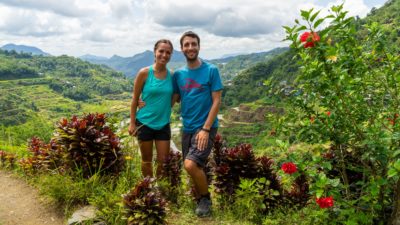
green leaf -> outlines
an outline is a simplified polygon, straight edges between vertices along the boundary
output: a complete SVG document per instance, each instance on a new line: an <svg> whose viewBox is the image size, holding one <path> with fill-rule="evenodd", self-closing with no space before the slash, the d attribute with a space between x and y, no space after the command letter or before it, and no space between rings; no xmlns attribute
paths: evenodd
<svg viewBox="0 0 400 225"><path fill-rule="evenodd" d="M295 31L295 32L299 32L300 31L308 29L307 28L307 27L303 25L304 26L298 27Z"/></svg>
<svg viewBox="0 0 400 225"><path fill-rule="evenodd" d="M301 10L301 16L306 20L308 20L310 15L310 12L309 11Z"/></svg>
<svg viewBox="0 0 400 225"><path fill-rule="evenodd" d="M333 187L337 187L340 183L340 179L333 179L331 180L330 181L330 185Z"/></svg>
<svg viewBox="0 0 400 225"><path fill-rule="evenodd" d="M275 191L272 191L271 195L272 193L272 196L279 196L280 194L278 190L273 190Z"/></svg>
<svg viewBox="0 0 400 225"><path fill-rule="evenodd" d="M332 168L332 166L330 162L324 162L322 165L323 167L329 170L333 169Z"/></svg>
<svg viewBox="0 0 400 225"><path fill-rule="evenodd" d="M291 28L287 26L282 26L286 31L287 33L291 33L292 32L292 28Z"/></svg>
<svg viewBox="0 0 400 225"><path fill-rule="evenodd" d="M316 197L319 198L323 195L324 191L323 189L318 189L316 192Z"/></svg>
<svg viewBox="0 0 400 225"><path fill-rule="evenodd" d="M398 175L398 171L396 169L392 168L390 168L388 172L388 178L390 178Z"/></svg>
<svg viewBox="0 0 400 225"><path fill-rule="evenodd" d="M318 27L323 21L324 23L324 18L320 18L322 19L318 19L314 24L314 29Z"/></svg>
<svg viewBox="0 0 400 225"><path fill-rule="evenodd" d="M400 159L399 159L393 164L395 165L393 165L396 170L399 171L400 171Z"/></svg>
<svg viewBox="0 0 400 225"><path fill-rule="evenodd" d="M312 15L310 19L311 22L313 22L320 12L321 11L318 11Z"/></svg>
<svg viewBox="0 0 400 225"><path fill-rule="evenodd" d="M393 157L394 158L400 154L400 150L396 150L393 154L392 158Z"/></svg>

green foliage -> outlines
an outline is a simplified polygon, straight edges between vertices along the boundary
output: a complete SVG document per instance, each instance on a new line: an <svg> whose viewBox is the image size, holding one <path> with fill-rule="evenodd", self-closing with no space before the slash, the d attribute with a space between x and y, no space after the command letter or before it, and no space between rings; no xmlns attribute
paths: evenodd
<svg viewBox="0 0 400 225"><path fill-rule="evenodd" d="M313 40L313 45L307 48L304 41L299 40L297 32L307 29L311 33L315 32L322 20L311 21L315 14L312 10L302 12L302 17L306 25L302 26L299 21L294 27L285 27L287 34L287 39L292 42L291 46L296 52L302 66L295 83L296 87L293 103L298 109L291 111L280 130L288 137L292 136L290 142L330 143L329 151L325 156L330 162L324 165L333 171L325 171L326 176L318 170L310 174L315 183L311 186L312 192L318 196L334 194L340 208L344 202L351 202L354 210L352 214L369 215L367 220L356 220L357 222L370 223L374 220L387 220L389 213L386 209L392 201L397 202L392 198L395 180L387 176L387 172L395 163L398 158L392 154L399 146L397 135L399 126L397 120L400 104L400 99L398 86L400 63L399 56L393 52L387 43L387 38L376 22L365 26L369 34L362 39L358 37L354 18L347 18L342 5L331 7L332 14L327 16L321 20L331 19L331 25L323 31L317 32L321 40ZM322 163L322 159L318 156L312 156L313 163ZM296 156L305 164L306 155L301 156ZM340 185L334 180L340 177ZM344 209L338 213L348 214ZM328 190L329 185L332 189Z"/></svg>
<svg viewBox="0 0 400 225"><path fill-rule="evenodd" d="M398 13L400 10L400 1L396 0L389 0L385 2L384 6L378 9L372 7L371 11L366 18L361 20L357 20L357 26L360 30L358 35L362 38L364 38L369 34L368 29L364 25L375 23L379 24L383 34L387 39L386 47L392 49L393 52L400 52L400 17Z"/></svg>
<svg viewBox="0 0 400 225"><path fill-rule="evenodd" d="M55 57L49 56L33 56L28 54L4 51L0 51L0 111L3 115L0 119L1 124L8 126L23 124L32 119L32 115L36 115L43 111L43 107L46 111L55 112L71 113L76 107L68 108L65 104L61 106L48 106L59 102L60 96L77 101L102 101L102 99L120 99L129 100L129 93L132 88L132 81L130 81L121 74L102 66L94 65L72 57L64 56ZM46 107L41 103L43 95L48 100ZM49 102L50 97L55 101Z"/></svg>
<svg viewBox="0 0 400 225"><path fill-rule="evenodd" d="M210 60L210 62L218 66L221 78L224 82L230 81L244 70L260 62L265 62L279 54L288 50L287 48L276 48L268 52L254 53L245 55L241 55L232 57L228 57L223 59Z"/></svg>
<svg viewBox="0 0 400 225"><path fill-rule="evenodd" d="M244 102L250 102L268 96L268 91L271 90L272 86L276 86L285 89L290 83L293 80L298 69L298 65L291 62L294 54L292 51L286 51L272 58L265 62L261 62L246 69L233 79L232 84L224 88L223 95L223 106L232 106ZM270 84L266 85L264 81L270 78Z"/></svg>
<svg viewBox="0 0 400 225"><path fill-rule="evenodd" d="M12 146L17 146L26 145L27 142L31 137L36 136L42 139L42 140L49 141L53 131L53 125L49 121L39 117L35 116L30 120L25 123L15 126L8 126L0 125L0 139L3 139L6 144Z"/></svg>

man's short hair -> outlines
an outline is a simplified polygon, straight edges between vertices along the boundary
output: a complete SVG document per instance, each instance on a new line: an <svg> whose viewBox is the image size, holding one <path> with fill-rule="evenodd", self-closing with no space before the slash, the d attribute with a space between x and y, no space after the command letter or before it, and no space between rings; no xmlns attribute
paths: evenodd
<svg viewBox="0 0 400 225"><path fill-rule="evenodd" d="M182 48L183 46L183 39L188 36L189 37L196 38L198 42L199 47L200 45L200 38L197 34L192 31L188 31L186 32L182 35L180 39L180 44Z"/></svg>

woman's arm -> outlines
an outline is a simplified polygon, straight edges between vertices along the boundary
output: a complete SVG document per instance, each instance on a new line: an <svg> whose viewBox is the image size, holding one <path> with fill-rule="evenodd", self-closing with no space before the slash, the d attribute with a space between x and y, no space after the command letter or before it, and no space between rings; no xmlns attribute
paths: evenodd
<svg viewBox="0 0 400 225"><path fill-rule="evenodd" d="M129 134L134 135L136 135L136 122L135 124L136 119L136 115L139 98L142 92L143 87L145 82L147 78L148 71L148 67L141 69L136 76L134 83L130 112L130 119Z"/></svg>

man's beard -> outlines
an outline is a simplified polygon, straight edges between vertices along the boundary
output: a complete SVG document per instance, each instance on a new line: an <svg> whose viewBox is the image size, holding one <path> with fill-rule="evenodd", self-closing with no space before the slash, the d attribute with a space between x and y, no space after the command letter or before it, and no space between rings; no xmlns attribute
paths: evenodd
<svg viewBox="0 0 400 225"><path fill-rule="evenodd" d="M195 56L191 58L189 58L187 54L184 54L185 57L188 62L195 62L198 58L198 54L199 53L195 54Z"/></svg>

